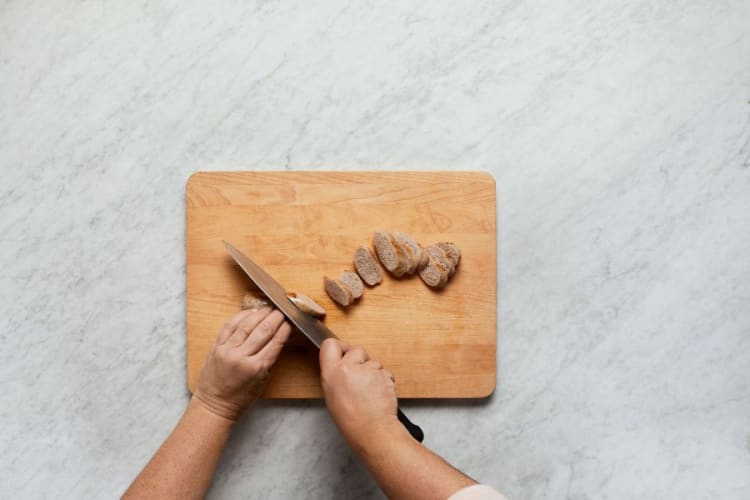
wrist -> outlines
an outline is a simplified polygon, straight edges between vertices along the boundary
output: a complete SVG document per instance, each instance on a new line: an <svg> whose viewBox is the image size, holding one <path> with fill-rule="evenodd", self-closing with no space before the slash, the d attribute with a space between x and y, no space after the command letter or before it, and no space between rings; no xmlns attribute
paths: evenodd
<svg viewBox="0 0 750 500"><path fill-rule="evenodd" d="M219 418L231 423L235 423L241 414L242 410L234 405L202 391L198 388L191 397L191 402L198 406L203 410Z"/></svg>
<svg viewBox="0 0 750 500"><path fill-rule="evenodd" d="M406 429L398 420L395 415L365 425L357 432L353 432L351 436L348 436L348 440L353 449L361 456L378 455L383 451L387 452L402 442L414 441Z"/></svg>

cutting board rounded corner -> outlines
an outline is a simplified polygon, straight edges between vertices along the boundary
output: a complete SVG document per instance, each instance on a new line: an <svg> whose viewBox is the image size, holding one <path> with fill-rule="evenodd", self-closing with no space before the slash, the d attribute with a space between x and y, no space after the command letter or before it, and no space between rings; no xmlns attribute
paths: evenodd
<svg viewBox="0 0 750 500"><path fill-rule="evenodd" d="M486 399L491 397L495 392L497 388L497 378L495 375L489 382L489 384L479 384L476 388L476 392L474 397L478 399Z"/></svg>
<svg viewBox="0 0 750 500"><path fill-rule="evenodd" d="M185 182L185 187L186 193L193 189L193 184L199 179L207 174L207 172L201 171L196 171L189 175Z"/></svg>
<svg viewBox="0 0 750 500"><path fill-rule="evenodd" d="M496 190L497 184L496 178L493 173L489 171L479 170L469 172L480 178L484 178L484 180L492 185Z"/></svg>

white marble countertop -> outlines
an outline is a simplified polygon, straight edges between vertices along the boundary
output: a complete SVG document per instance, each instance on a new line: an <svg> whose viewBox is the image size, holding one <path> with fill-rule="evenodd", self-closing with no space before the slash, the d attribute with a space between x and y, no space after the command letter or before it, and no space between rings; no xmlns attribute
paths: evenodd
<svg viewBox="0 0 750 500"><path fill-rule="evenodd" d="M184 279L184 183L196 169L484 169L498 179L499 387L490 400L463 404L437 401L402 405L427 432L427 444L462 470L518 499L746 499L750 493L750 6L747 1L607 1L397 2L386 7L366 2L94 2L10 0L0 3L0 341L0 498L111 498L121 493L171 429L186 405ZM382 494L337 434L319 402L262 404L238 426L219 469L210 498L379 498Z"/></svg>

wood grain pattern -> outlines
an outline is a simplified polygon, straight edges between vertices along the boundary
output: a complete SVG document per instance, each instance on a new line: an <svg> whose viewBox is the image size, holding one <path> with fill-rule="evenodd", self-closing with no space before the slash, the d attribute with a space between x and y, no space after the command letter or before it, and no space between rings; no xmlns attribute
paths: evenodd
<svg viewBox="0 0 750 500"><path fill-rule="evenodd" d="M188 386L194 390L204 358L223 322L240 309L242 296L251 283L226 253L221 240L229 241L260 264L288 290L308 294L328 310L326 324L346 342L363 345L395 374L400 398L467 398L488 396L494 390L496 378L496 212L495 181L488 173L476 172L200 172L189 178L186 190L187 351ZM359 302L345 310L335 305L323 291L323 275L336 276L344 269L353 269L352 256L358 245L369 244L375 229L403 230L425 245L446 239L461 245L464 256L458 270L445 289L437 292L426 287L417 276L398 280L386 274L383 284L366 290ZM265 398L320 398L317 352L304 338L295 338L284 350L264 394Z"/></svg>

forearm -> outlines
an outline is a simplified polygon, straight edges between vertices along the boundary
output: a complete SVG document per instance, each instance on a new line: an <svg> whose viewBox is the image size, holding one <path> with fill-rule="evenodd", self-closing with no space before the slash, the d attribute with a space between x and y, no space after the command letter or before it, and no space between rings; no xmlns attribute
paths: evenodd
<svg viewBox="0 0 750 500"><path fill-rule="evenodd" d="M394 421L378 431L371 432L369 436L349 441L355 450L365 463L387 496L392 499L446 499L459 490L476 482L450 465L437 455L412 438L394 417Z"/></svg>
<svg viewBox="0 0 750 500"><path fill-rule="evenodd" d="M122 497L126 499L145 498L181 499L196 498L204 498L211 483L212 477L232 427L232 422L209 411L197 399L193 397L177 426Z"/></svg>

